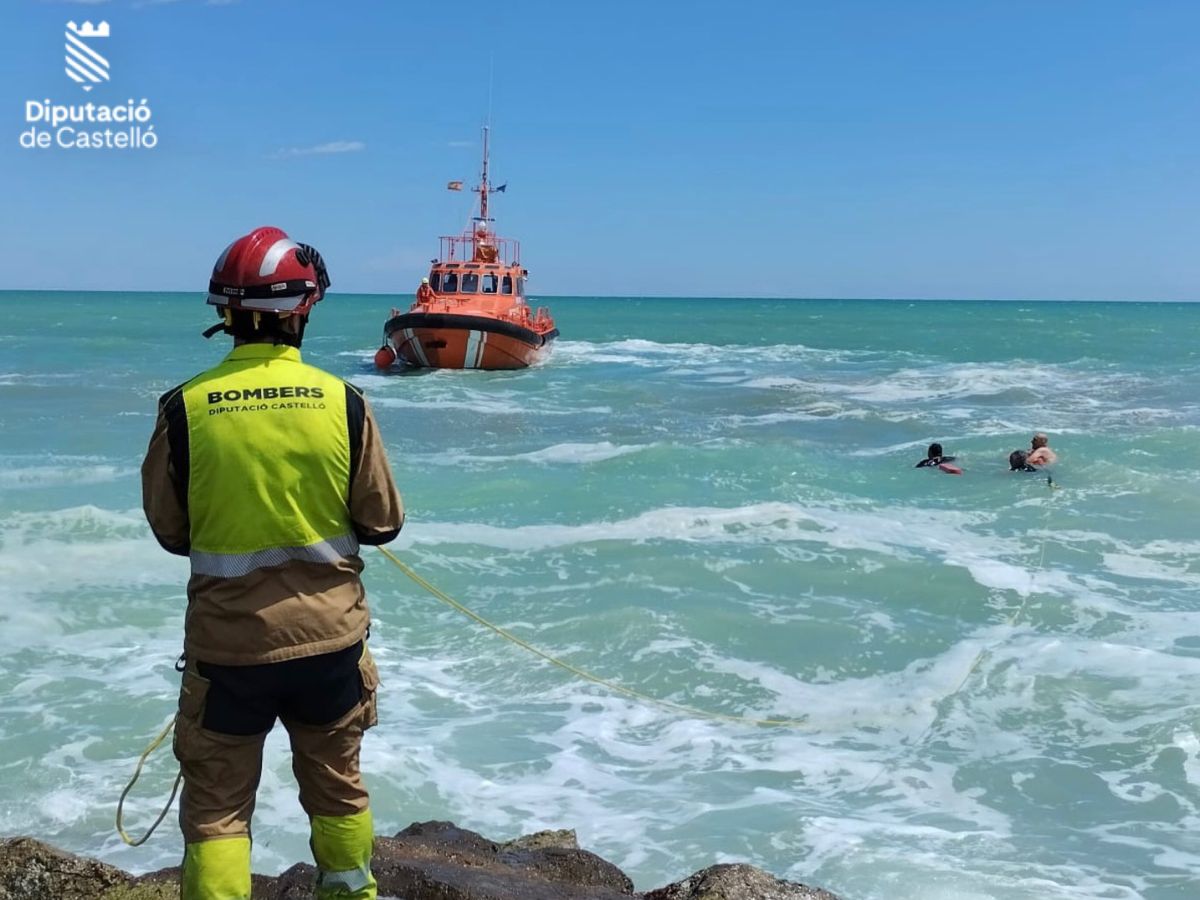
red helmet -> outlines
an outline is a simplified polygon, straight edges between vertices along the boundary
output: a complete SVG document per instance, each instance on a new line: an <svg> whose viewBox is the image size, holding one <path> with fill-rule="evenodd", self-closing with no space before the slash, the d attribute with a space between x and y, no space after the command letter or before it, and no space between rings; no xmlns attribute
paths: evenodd
<svg viewBox="0 0 1200 900"><path fill-rule="evenodd" d="M273 227L260 227L230 244L218 258L211 277L207 303L224 309L306 315L321 298L330 281L320 254L312 247L292 241L283 230Z"/></svg>

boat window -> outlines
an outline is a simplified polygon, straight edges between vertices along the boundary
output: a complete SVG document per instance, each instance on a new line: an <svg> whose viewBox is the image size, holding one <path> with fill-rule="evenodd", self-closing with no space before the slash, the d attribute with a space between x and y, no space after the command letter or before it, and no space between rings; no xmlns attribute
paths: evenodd
<svg viewBox="0 0 1200 900"><path fill-rule="evenodd" d="M525 280L522 276L517 279L517 294L520 296L526 296L525 289Z"/></svg>
<svg viewBox="0 0 1200 900"><path fill-rule="evenodd" d="M513 291L512 276L505 274L502 279L501 293L506 294L512 294Z"/></svg>
<svg viewBox="0 0 1200 900"><path fill-rule="evenodd" d="M497 276L493 274L486 274L482 276L482 292L484 293L493 294L497 292Z"/></svg>
<svg viewBox="0 0 1200 900"><path fill-rule="evenodd" d="M450 272L444 275L440 292L443 293L453 293L457 291L457 287L458 277L457 273Z"/></svg>
<svg viewBox="0 0 1200 900"><path fill-rule="evenodd" d="M461 291L464 293L474 293L478 291L478 286L479 276L475 273L464 273L462 277L462 282Z"/></svg>
<svg viewBox="0 0 1200 900"><path fill-rule="evenodd" d="M440 283L441 273L434 271L429 275L429 281L431 289L436 292L440 290Z"/></svg>

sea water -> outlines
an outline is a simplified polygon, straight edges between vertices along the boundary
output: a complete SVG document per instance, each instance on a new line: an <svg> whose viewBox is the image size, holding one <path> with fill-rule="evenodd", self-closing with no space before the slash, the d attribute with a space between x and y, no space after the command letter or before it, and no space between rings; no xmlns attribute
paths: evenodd
<svg viewBox="0 0 1200 900"><path fill-rule="evenodd" d="M365 547L374 650L382 671L381 724L366 736L362 757L381 834L418 820L449 819L499 840L544 828L575 827L581 844L620 864L644 890L716 862L740 860L862 900L914 898L1167 898L1200 897L1200 535L1200 304L604 299L551 300L562 334L546 364L523 371L377 374L369 364L393 297L332 295L315 310L304 358L362 386L376 413L409 517L393 549L425 578L489 620L562 660L641 693L729 717L797 720L779 727L690 715L621 695L552 666L445 606ZM139 872L178 862L182 844L170 820L145 847L126 849L113 832L114 803L139 753L174 710L188 563L159 549L141 515L138 471L159 394L221 358L228 338L201 339L212 317L199 295L8 293L0 304L0 835L30 834ZM255 869L270 873L307 858L306 823L296 799L283 733L269 738L255 821ZM167 795L176 768L166 748L152 758L130 806L131 828L147 825ZM1044 429L1061 458L1048 477L1007 472L1007 455ZM962 477L913 467L935 439L959 459Z"/></svg>

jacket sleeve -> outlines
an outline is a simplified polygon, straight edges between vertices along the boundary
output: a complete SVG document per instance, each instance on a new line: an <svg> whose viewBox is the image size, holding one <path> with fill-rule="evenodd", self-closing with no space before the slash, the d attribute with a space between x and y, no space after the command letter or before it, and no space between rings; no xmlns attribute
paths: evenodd
<svg viewBox="0 0 1200 900"><path fill-rule="evenodd" d="M142 482L143 508L148 522L155 537L163 548L172 554L188 556L190 547L190 527L186 503L186 485L181 483L175 460L179 457L181 448L175 448L173 454L171 443L171 429L165 400L160 403L156 423L141 470Z"/></svg>
<svg viewBox="0 0 1200 900"><path fill-rule="evenodd" d="M392 476L377 424L369 406L363 397L361 435L351 481L349 507L356 536L361 544L380 545L392 541L402 528L404 520L403 505Z"/></svg>

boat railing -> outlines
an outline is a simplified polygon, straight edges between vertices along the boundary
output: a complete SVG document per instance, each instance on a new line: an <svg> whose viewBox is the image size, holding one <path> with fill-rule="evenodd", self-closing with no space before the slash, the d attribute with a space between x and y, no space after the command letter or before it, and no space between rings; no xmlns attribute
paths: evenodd
<svg viewBox="0 0 1200 900"><path fill-rule="evenodd" d="M553 319L548 307L539 307L534 311L523 301L502 313L501 317L515 323L533 327L553 327ZM430 300L414 302L407 311L392 307L391 318L422 308L429 312L451 312L470 301L470 296L439 295L435 294Z"/></svg>
<svg viewBox="0 0 1200 900"><path fill-rule="evenodd" d="M440 260L445 261L475 261L492 262L504 265L520 265L520 242L515 239L503 238L489 233L482 237L477 234L469 232L458 236L440 236Z"/></svg>

